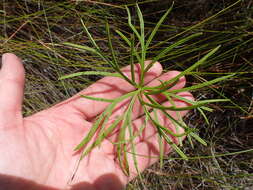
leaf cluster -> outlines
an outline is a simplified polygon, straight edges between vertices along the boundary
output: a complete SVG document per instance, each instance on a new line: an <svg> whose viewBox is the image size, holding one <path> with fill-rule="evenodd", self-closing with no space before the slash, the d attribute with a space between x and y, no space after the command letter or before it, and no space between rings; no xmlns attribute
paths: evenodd
<svg viewBox="0 0 253 190"><path fill-rule="evenodd" d="M147 57L148 51L159 28L172 10L173 4L161 18L149 35L145 34L145 24L141 10L137 3L136 8L139 21L139 27L133 26L132 17L129 8L126 7L128 18L128 24L132 32L131 36L127 36L118 30L114 30L130 48L130 54L129 63L131 70L131 77L126 76L121 70L115 49L112 42L112 37L108 21L106 19L106 28L108 39L108 44L111 55L110 57L103 52L94 39L83 21L81 20L84 29L93 47L68 43L64 43L64 45L83 51L87 51L98 56L114 70L114 73L107 72L93 71L80 72L61 77L61 79L65 79L85 75L98 75L122 78L130 84L136 89L115 99L106 99L83 95L80 97L97 101L109 102L109 104L102 114L98 115L96 120L93 126L85 137L75 149L76 151L83 150L81 159L92 151L92 149L100 145L104 139L111 135L114 130L119 130L118 135L117 142L112 142L116 148L116 152L119 163L124 173L129 176L128 153L132 154L136 170L138 171L138 165L136 157L136 153L134 140L140 135L147 126L147 122L151 122L153 127L155 128L159 137L158 139L160 147L160 162L162 167L164 150L164 142L168 143L183 159L188 159L186 154L181 150L180 145L182 145L182 139L185 135L193 146L192 138L204 145L208 144L203 139L197 135L196 129L191 128L185 123L180 115L179 111L197 109L208 123L205 111L213 111L206 105L214 102L229 101L226 99L216 99L196 101L189 100L178 95L177 93L187 91L193 91L216 83L222 81L231 77L232 75L223 76L218 78L195 85L175 90L170 89L175 86L180 78L186 75L190 75L196 68L205 63L207 59L217 52L220 46L213 49L198 61L175 77L167 81L161 81L159 85L152 87L145 85L144 80L147 73L154 64L175 48L201 35L201 33L195 33L181 39L160 51L156 56L152 58L152 62L148 65L144 64ZM133 106L138 101L140 103L144 113L144 122L138 131L133 131ZM108 126L108 122L115 108L124 100L128 100L129 102L123 115L119 116ZM182 134L176 133L162 124L158 117L158 112L163 114L176 127L176 131L180 131L180 127L184 129ZM164 106L154 99L154 95L162 94L170 104L170 106ZM140 64L139 80L136 79L134 62L136 61ZM186 102L188 106L182 107L177 107L174 101L175 99ZM167 111L176 111L178 119L173 118ZM173 137L178 138L179 145L173 141ZM91 144L89 143L94 137L95 139Z"/></svg>

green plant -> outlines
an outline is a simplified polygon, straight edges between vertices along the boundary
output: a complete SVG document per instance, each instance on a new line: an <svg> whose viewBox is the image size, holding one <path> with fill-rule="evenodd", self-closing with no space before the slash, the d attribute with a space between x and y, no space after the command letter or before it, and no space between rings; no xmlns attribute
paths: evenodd
<svg viewBox="0 0 253 190"><path fill-rule="evenodd" d="M145 86L144 81L145 75L154 64L174 48L201 35L203 33L195 33L179 40L161 51L154 57L149 65L145 66L145 61L152 41L160 26L172 9L172 6L161 18L151 33L146 38L143 16L138 4L136 5L139 22L139 31L132 23L132 18L128 7L126 7L128 18L128 24L133 33L128 37L118 30L115 31L130 48L130 56L129 63L131 67L131 77L129 78L121 71L115 51L112 42L110 27L106 20L106 29L108 37L108 41L110 52L110 57L104 53L93 38L82 20L81 21L84 29L87 34L90 41L94 47L93 48L86 46L68 43L63 44L81 50L87 51L97 55L113 69L115 73L95 71L89 71L76 73L61 77L61 79L65 79L83 75L97 75L119 77L123 79L136 88L135 90L115 99L110 99L98 98L90 96L82 95L83 98L90 99L96 101L102 101L110 103L103 113L98 116L93 126L89 132L75 149L76 151L83 150L80 160L90 152L94 148L100 145L102 141L119 126L119 133L117 141L113 144L115 145L120 165L125 174L129 176L129 170L127 158L129 144L136 170L138 171L137 161L135 151L135 146L133 142L136 137L141 134L148 121L152 122L159 135L160 153L160 160L162 166L164 148L162 142L166 141L182 158L187 159L187 157L177 144L176 145L170 136L176 136L179 140L179 145L182 145L182 136L187 136L193 146L191 139L194 138L201 144L206 145L205 141L195 133L195 129L188 127L178 113L179 120L176 120L167 113L167 110L178 111L196 109L201 113L207 122L209 122L204 112L213 110L205 105L214 102L229 101L226 99L217 99L196 101L192 101L184 98L177 95L178 92L189 91L193 91L206 86L222 81L231 77L233 75L228 75L195 85L176 90L170 90L178 81L183 76L190 75L192 71L202 64L220 48L218 46L205 55L205 56L188 68L173 78L168 81L161 81L160 85L153 87ZM145 123L137 133L133 133L132 116L133 106L138 99L144 112ZM129 98L129 103L126 110L123 115L118 117L110 126L106 126L111 115L116 106L121 102ZM158 111L162 112L175 126L177 129L183 128L185 132L181 134L177 134L161 124L156 116ZM167 107L159 104L151 95L162 94L170 102L171 106ZM137 82L135 78L134 63L136 60L140 66L140 80ZM175 98L188 103L190 106L177 108L173 100ZM94 137L97 132L96 140L92 144L88 146L89 141ZM130 135L129 140L126 136L127 132ZM150 111L154 112L151 115Z"/></svg>

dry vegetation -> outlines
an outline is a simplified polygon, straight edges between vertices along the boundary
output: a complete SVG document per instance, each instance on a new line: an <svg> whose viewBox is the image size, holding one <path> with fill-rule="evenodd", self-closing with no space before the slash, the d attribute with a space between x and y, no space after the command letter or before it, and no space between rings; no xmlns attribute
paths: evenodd
<svg viewBox="0 0 253 190"><path fill-rule="evenodd" d="M208 114L209 125L198 112L191 112L185 119L189 125L199 130L199 135L209 143L207 147L197 144L193 150L188 142L184 144L184 150L191 159L188 161L182 160L174 153L165 158L163 169L159 169L159 164L150 167L144 174L144 187L138 178L127 186L127 190L136 189L161 190L176 189L244 189L249 190L253 188L253 127L252 123L253 113L253 51L253 27L253 0L247 0L241 1L226 10L219 12L237 1L231 0L215 0L181 1L177 0L175 4L173 11L161 28L155 40L160 46L153 46L149 53L150 57L167 45L180 38L170 38L188 29L185 35L200 31L204 33L198 40L194 40L170 52L161 62L167 70L175 69L182 70L186 68L209 50L219 45L223 45L218 53L204 65L191 75L187 77L189 81L188 85L199 83L221 75L234 73L236 75L231 80L194 92L196 99L217 98L229 98L231 102L211 104L215 111ZM30 0L12 1L2 0L0 4L0 25L1 29L0 38L0 53L9 52L15 53L23 59L27 74L27 78L24 105L24 115L30 115L38 111L49 107L71 96L96 80L98 76L83 77L62 81L57 80L60 76L80 71L94 70L109 71L108 66L97 57L67 48L61 44L65 42L70 42L89 45L87 37L81 26L80 19L81 17L103 50L108 51L104 18L108 18L111 28L119 29L127 35L129 31L127 27L127 17L124 7L127 1L79 1L48 1ZM146 28L147 32L154 26L160 17L170 6L172 0L139 1L141 7L144 12L144 17L148 24ZM115 34L114 43L123 67L125 60L129 54L129 49ZM134 5L135 1L128 1L127 5ZM199 23L194 29L190 26Z"/></svg>

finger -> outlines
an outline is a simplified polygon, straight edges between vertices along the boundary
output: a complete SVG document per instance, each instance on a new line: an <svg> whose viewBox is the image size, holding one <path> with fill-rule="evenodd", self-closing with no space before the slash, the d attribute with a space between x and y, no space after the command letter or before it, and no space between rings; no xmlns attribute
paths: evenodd
<svg viewBox="0 0 253 190"><path fill-rule="evenodd" d="M120 78L112 77L105 77L87 88L71 98L56 106L65 106L65 111L77 112L81 113L85 119L90 120L96 116L104 110L109 103L85 99L80 97L81 94L85 95L90 96L108 99L114 99L134 90L134 86L130 84L125 80ZM143 82L147 83L157 77L162 73L162 67L160 63L156 62L147 73ZM137 84L140 80L140 65L136 63L135 68L135 78ZM131 73L130 66L128 66L122 69L124 74L131 78ZM147 65L151 63L151 61L146 61L145 64Z"/></svg>
<svg viewBox="0 0 253 190"><path fill-rule="evenodd" d="M147 84L147 86L152 87L153 87L157 86L161 84L161 81L167 81L175 77L181 73L177 71L170 71L166 73L165 73L158 77L153 80ZM118 104L109 120L109 124L115 120L115 118L116 118L121 115L127 110L129 103L129 99L125 100ZM141 103L139 101L137 99L133 107L132 119L134 120L135 119L142 115L143 115L144 111L143 111ZM180 89L184 87L186 83L186 81L185 77L181 77L177 83L177 84L173 86L170 90ZM167 99L163 96L159 94L160 95L152 95L151 97L155 99L158 103L161 103ZM143 97L144 101L149 102L145 97Z"/></svg>
<svg viewBox="0 0 253 190"><path fill-rule="evenodd" d="M23 99L23 95L25 76L25 71L20 59L15 55L11 53L7 53L2 56L2 67L0 71L0 121L4 121L7 122L15 120L16 118L21 116L22 103Z"/></svg>
<svg viewBox="0 0 253 190"><path fill-rule="evenodd" d="M150 122L148 122L145 128L142 132L140 136L136 137L134 141L135 147L135 152L138 165L138 168L140 172L154 163L158 161L159 155L159 149L158 136L157 131L154 125ZM184 132L183 128L176 128L170 120L163 114L161 112L157 112L158 118L160 124L167 127L173 132L177 134L181 134ZM129 153L127 155L129 164L130 174L130 179L133 179L137 174L134 163L133 154ZM144 122L144 118L139 118L133 122L133 127L134 132L138 132L143 124ZM172 111L167 111L174 119L178 119L179 116L182 117L186 115L189 111L182 111L178 112ZM184 107L190 105L180 100L174 100L176 107ZM190 100L193 100L193 96L187 92L177 94ZM171 146L164 142L165 146L165 154L168 154L171 150ZM178 143L178 139L176 137L170 136L174 143ZM162 105L171 106L170 102L166 102ZM112 140L116 140L115 136ZM127 134L127 139L130 136ZM131 152L131 150L129 147L129 152Z"/></svg>

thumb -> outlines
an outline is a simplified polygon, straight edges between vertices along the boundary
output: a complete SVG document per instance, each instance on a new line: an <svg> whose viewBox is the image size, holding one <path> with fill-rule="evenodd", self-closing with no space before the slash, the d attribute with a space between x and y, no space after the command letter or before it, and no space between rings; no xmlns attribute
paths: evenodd
<svg viewBox="0 0 253 190"><path fill-rule="evenodd" d="M22 103L23 99L23 95L25 76L25 71L20 59L15 55L11 53L5 53L2 57L2 67L0 71L0 124L6 123L10 123L21 117Z"/></svg>

